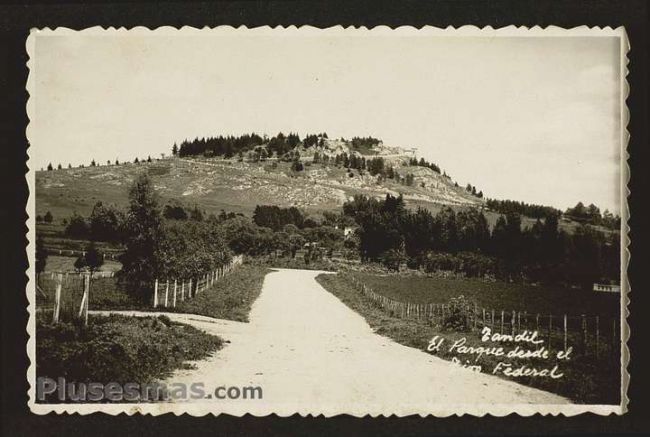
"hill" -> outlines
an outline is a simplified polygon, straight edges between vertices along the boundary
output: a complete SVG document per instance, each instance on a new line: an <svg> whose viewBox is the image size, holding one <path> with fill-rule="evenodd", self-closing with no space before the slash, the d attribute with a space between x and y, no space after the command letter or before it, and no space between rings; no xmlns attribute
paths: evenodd
<svg viewBox="0 0 650 437"><path fill-rule="evenodd" d="M199 156L158 159L147 162L94 166L36 172L36 203L37 215L50 211L57 218L67 217L75 211L81 214L89 214L95 202L113 203L119 206L127 204L127 188L139 173L146 172L152 177L157 191L165 201L176 200L188 205L197 205L211 214L223 210L250 214L257 204L272 204L280 206L296 206L314 214L327 210L339 209L344 202L356 194L384 197L387 193L402 194L410 206L420 205L436 211L443 205L459 206L482 205L484 200L455 185L449 177L424 166L413 165L413 153L381 144L374 147L356 148L341 140L327 140L324 146L297 147L292 151L294 159L274 156L261 160L254 150L232 158ZM371 160L381 158L385 167L391 169L392 178L385 176L385 172L373 175L367 170L346 167L341 163L336 163L335 157L343 155ZM317 158L327 156L328 163L314 162L315 153ZM302 170L296 171L294 161L302 162Z"/></svg>

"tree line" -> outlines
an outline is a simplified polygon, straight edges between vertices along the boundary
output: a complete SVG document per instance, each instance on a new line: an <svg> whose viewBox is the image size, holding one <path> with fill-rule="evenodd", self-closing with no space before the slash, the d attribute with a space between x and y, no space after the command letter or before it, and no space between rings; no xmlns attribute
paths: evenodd
<svg viewBox="0 0 650 437"><path fill-rule="evenodd" d="M290 133L286 135L281 132L276 135L271 137L254 133L237 136L222 136L202 138L196 138L192 140L185 140L180 143L180 146L174 144L172 148L172 154L177 155L182 157L202 155L207 157L212 156L222 156L225 158L230 158L250 151L258 146L265 145L267 152L270 156L275 155L279 157L301 145L305 148L317 145L324 146L324 141L327 137L327 133L313 134L307 135L303 141L297 133Z"/></svg>
<svg viewBox="0 0 650 437"><path fill-rule="evenodd" d="M514 213L534 218L542 219L552 217L558 218L562 217L585 224L596 226L602 226L614 230L620 229L621 223L620 215L616 215L606 210L602 213L596 205L592 204L585 206L582 202L578 202L575 207L566 209L564 213L559 209L548 206L527 203L519 201L507 200L486 199L486 205L489 209L503 214Z"/></svg>
<svg viewBox="0 0 650 437"><path fill-rule="evenodd" d="M500 216L491 231L483 212L473 207L456 212L447 206L434 215L427 209L407 210L403 198L387 195L383 201L359 195L343 205L343 212L354 219L358 226L358 249L362 260L380 262L396 270L403 262L412 268L422 268L429 271L450 270L461 272L469 276L491 275L502 280L520 280L590 287L594 282L619 278L619 242L617 234L607 235L589 226L580 226L572 235L559 229L557 215L551 215L544 220L538 219L533 226L522 228L520 213L512 212Z"/></svg>
<svg viewBox="0 0 650 437"><path fill-rule="evenodd" d="M512 213L540 219L551 217L559 218L562 214L560 210L549 206L530 204L524 202L511 200L506 200L486 199L486 206L491 210L503 214L510 214Z"/></svg>
<svg viewBox="0 0 650 437"><path fill-rule="evenodd" d="M600 210L596 205L592 204L585 206L582 202L578 202L575 207L569 208L565 211L564 216L573 220L583 223L590 224L596 226L600 225L610 229L620 229L621 223L621 217L606 210L601 214Z"/></svg>

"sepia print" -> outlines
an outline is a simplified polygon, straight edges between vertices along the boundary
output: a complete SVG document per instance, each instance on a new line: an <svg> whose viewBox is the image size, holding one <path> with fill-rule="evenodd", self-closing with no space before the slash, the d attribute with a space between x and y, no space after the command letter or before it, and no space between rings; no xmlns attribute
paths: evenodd
<svg viewBox="0 0 650 437"><path fill-rule="evenodd" d="M627 40L623 28L387 28L221 28L210 29L33 29L28 40L29 236L29 404L33 412L269 415L436 415L625 413L627 406L627 255Z"/></svg>

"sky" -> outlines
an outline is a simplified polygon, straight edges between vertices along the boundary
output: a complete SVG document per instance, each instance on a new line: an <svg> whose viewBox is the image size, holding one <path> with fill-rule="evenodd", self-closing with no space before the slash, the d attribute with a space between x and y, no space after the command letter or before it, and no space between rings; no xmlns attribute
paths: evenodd
<svg viewBox="0 0 650 437"><path fill-rule="evenodd" d="M418 149L418 155L436 163L462 185L470 183L490 198L511 199L554 206L563 209L580 201L619 213L620 209L620 51L618 37L452 37L359 33L345 36L319 32L303 35L272 31L262 35L241 31L227 34L164 35L123 33L50 35L36 37L31 67L33 111L29 128L31 167L99 162L169 154L172 144L190 138L224 134L295 132L302 134L325 132L331 137L374 136L386 144Z"/></svg>

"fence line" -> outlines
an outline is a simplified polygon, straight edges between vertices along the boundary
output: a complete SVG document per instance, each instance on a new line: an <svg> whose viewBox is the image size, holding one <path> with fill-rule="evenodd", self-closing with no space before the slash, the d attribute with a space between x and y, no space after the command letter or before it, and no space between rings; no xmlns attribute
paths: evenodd
<svg viewBox="0 0 650 437"><path fill-rule="evenodd" d="M558 321L553 315L529 314L525 311L497 311L480 307L475 303L462 306L453 304L415 303L398 301L377 293L352 275L340 272L339 275L350 281L361 294L378 308L395 317L423 320L435 325L442 325L452 317L457 317L469 330L480 331L487 326L495 333L514 335L535 330L546 343L548 350L567 350L570 345L569 339L573 340L575 353L585 355L594 355L598 358L606 351L611 357L617 354L620 346L619 319L613 316L610 321L611 333L605 334L601 328L601 316L573 315L564 314Z"/></svg>
<svg viewBox="0 0 650 437"><path fill-rule="evenodd" d="M88 271L70 272L65 272L50 271L46 272L42 272L38 274L38 278L42 278L57 279L57 275L62 274L65 280L69 277L83 278L84 276L88 274ZM116 272L114 271L92 271L92 278L111 278L115 276Z"/></svg>
<svg viewBox="0 0 650 437"><path fill-rule="evenodd" d="M243 255L238 255L233 257L229 263L221 267L195 278L183 279L163 279L165 280L154 279L153 309L159 306L169 307L170 301L172 307L175 307L178 300L182 302L193 297L211 287L219 280L235 268L243 263ZM178 299L178 285L180 282L180 299ZM170 289L173 294L170 296Z"/></svg>
<svg viewBox="0 0 650 437"><path fill-rule="evenodd" d="M65 249L53 248L45 246L45 249L48 255L68 256L73 257L85 256L86 252L85 250ZM120 255L124 253L124 250L119 250L103 249L101 254L104 260L119 260Z"/></svg>
<svg viewBox="0 0 650 437"><path fill-rule="evenodd" d="M66 293L66 300L65 307L68 314L72 309L72 318L82 319L87 325L90 298L91 278L96 277L110 277L114 276L97 275L98 272L85 272L79 273L53 272L39 274L39 278L55 280L55 288L52 320L54 324L59 322L64 299L62 293L64 284L71 291ZM187 280L168 279L162 280L154 279L153 307L176 307L177 303L191 298L213 286L219 280L243 263L243 255L236 255L229 263L195 278ZM79 301L79 292L80 278L83 284L83 292ZM80 305L77 312L77 305L80 301ZM75 299L74 294L78 294Z"/></svg>

